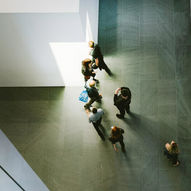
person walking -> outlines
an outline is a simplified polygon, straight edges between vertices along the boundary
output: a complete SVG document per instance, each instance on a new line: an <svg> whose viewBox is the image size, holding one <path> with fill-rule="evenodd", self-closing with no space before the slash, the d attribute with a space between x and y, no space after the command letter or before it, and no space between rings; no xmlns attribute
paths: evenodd
<svg viewBox="0 0 191 191"><path fill-rule="evenodd" d="M97 90L95 86L96 82L93 80L89 83L89 87L85 84L84 88L85 87L88 94L88 96L90 99L88 103L84 105L85 110L86 109L89 109L90 107L95 101L100 102L101 102L102 96L103 95L99 94L98 89Z"/></svg>
<svg viewBox="0 0 191 191"><path fill-rule="evenodd" d="M120 113L121 114L116 114L117 117L121 119L123 119L125 114L125 110L128 114L130 111L131 96L131 92L129 88L127 87L120 87L122 88L118 88L115 90L114 97L114 104L118 109Z"/></svg>
<svg viewBox="0 0 191 191"><path fill-rule="evenodd" d="M96 63L93 66L94 70L95 69L99 68L100 70L104 69L108 74L109 75L111 76L112 74L110 70L106 64L105 64L102 53L101 52L99 45L94 43L94 41L89 41L89 44L88 42L90 49L91 47L90 55L91 55L93 59L93 63Z"/></svg>
<svg viewBox="0 0 191 191"><path fill-rule="evenodd" d="M87 58L83 60L82 63L82 67L81 71L84 76L84 79L86 83L90 78L92 76L94 81L99 82L97 79L95 79L96 74L93 69L92 66L92 64L91 59Z"/></svg>
<svg viewBox="0 0 191 191"><path fill-rule="evenodd" d="M168 143L168 141L165 145L164 156L165 154L170 161L171 161L173 166L178 166L180 163L178 159L178 157L179 151L177 143L175 141L171 141L171 143Z"/></svg>
<svg viewBox="0 0 191 191"><path fill-rule="evenodd" d="M91 111L88 109L86 110L86 114L87 113L89 118L89 122L92 123L99 136L100 136L103 141L105 141L105 139L104 135L100 129L99 128L100 124L101 126L102 117L104 113L102 109L100 108L96 109L98 108L93 107Z"/></svg>
<svg viewBox="0 0 191 191"><path fill-rule="evenodd" d="M122 152L125 152L125 145L123 141L123 135L122 135L124 132L125 131L121 128L114 126L112 126L111 129L112 129L111 131L111 135L109 139L113 145L115 151L119 151L118 150L116 146L116 143L119 142L121 146Z"/></svg>

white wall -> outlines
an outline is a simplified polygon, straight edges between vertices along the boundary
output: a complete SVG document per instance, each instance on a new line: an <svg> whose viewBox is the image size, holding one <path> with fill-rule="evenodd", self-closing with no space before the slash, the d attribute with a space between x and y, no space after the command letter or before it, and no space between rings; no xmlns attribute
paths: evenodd
<svg viewBox="0 0 191 191"><path fill-rule="evenodd" d="M48 191L48 189L45 185L40 179L34 172L31 168L25 161L16 149L0 129L0 164L17 182L27 191ZM3 172L0 168L0 190L3 191L20 191L21 189Z"/></svg>
<svg viewBox="0 0 191 191"><path fill-rule="evenodd" d="M74 68L79 67L81 60L79 60L74 63L70 62L64 63L58 63L58 58L52 50L50 44L53 43L86 43L86 31L87 11L90 19L92 35L93 40L97 41L98 13L98 0L80 0L79 5L79 13L53 13L0 13L0 24L1 28L0 33L0 87L13 87L17 86L21 87L26 86L28 87L33 86L60 86L69 85L65 82L63 70L67 70L67 65L73 65ZM76 79L74 85L82 85L81 71L76 71L79 73L75 76L69 71L71 77L81 77L81 79ZM81 58L80 56L76 55L79 51L73 52L73 53L65 48L65 50L61 56L68 55Z"/></svg>
<svg viewBox="0 0 191 191"><path fill-rule="evenodd" d="M0 0L0 12L3 13L20 13L42 12L78 12L79 10L79 0L37 0Z"/></svg>

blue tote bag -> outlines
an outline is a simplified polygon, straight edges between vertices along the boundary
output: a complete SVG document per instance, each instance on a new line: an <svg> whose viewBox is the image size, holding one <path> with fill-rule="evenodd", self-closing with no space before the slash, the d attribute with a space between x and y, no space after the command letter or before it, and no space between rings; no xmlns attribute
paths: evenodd
<svg viewBox="0 0 191 191"><path fill-rule="evenodd" d="M79 100L86 103L88 100L88 94L86 90L83 90L80 95L79 98Z"/></svg>

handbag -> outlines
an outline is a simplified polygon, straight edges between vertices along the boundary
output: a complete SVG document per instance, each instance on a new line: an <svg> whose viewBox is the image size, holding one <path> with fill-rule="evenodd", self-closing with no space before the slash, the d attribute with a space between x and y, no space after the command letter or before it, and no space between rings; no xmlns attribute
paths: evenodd
<svg viewBox="0 0 191 191"><path fill-rule="evenodd" d="M84 90L80 93L79 100L80 101L85 102L85 104L88 100L88 94L86 90Z"/></svg>

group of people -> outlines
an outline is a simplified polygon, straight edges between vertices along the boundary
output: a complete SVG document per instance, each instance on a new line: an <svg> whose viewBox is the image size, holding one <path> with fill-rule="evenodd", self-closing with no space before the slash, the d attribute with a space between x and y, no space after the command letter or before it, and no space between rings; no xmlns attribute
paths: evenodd
<svg viewBox="0 0 191 191"><path fill-rule="evenodd" d="M89 122L92 123L99 136L100 136L103 141L105 141L105 137L104 134L100 128L101 126L102 117L104 113L103 109L94 107L92 107L92 105L95 101L97 102L101 102L102 96L96 87L96 84L100 82L95 78L96 74L94 70L99 68L100 70L104 69L108 74L109 76L113 76L110 70L106 64L105 63L99 46L92 41L89 41L89 45L90 49L91 49L90 54L92 57L92 59L87 58L82 61L82 74L84 75L85 87L88 94L89 100L84 106L85 110L88 115L89 119ZM116 114L116 118L123 119L125 115L125 112L129 113L130 111L131 96L131 92L129 88L127 87L120 87L115 90L113 100L115 105L119 111L120 112ZM119 142L121 146L121 150L125 153L125 145L123 141L123 136L124 130L121 128L112 125L111 130L111 134L109 138L109 140L113 145L115 151L117 151L116 143ZM180 163L178 159L178 154L179 152L177 144L173 141L170 143L166 143L164 153L171 162L172 162L173 166L178 166ZM89 82L88 86L87 82L91 77L94 78Z"/></svg>
<svg viewBox="0 0 191 191"><path fill-rule="evenodd" d="M93 80L97 82L99 82L96 78L95 80L96 72L95 74L94 70L99 68L100 70L104 69L108 74L109 75L111 76L112 74L110 70L106 64L105 64L102 53L101 52L100 47L92 41L89 41L89 45L90 51L89 53L91 57L92 55L92 59L87 58L82 61L82 74L84 75L84 79L86 83L90 78L91 77L93 77Z"/></svg>

